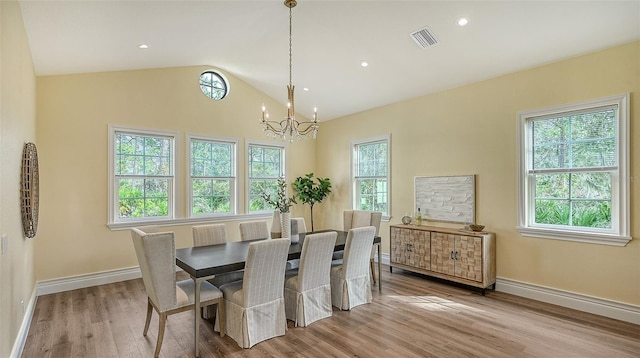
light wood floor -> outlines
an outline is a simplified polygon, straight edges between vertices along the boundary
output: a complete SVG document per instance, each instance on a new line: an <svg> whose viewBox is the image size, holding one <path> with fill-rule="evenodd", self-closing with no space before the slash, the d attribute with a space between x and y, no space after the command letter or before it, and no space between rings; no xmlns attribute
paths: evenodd
<svg viewBox="0 0 640 358"><path fill-rule="evenodd" d="M383 267L383 294L374 289L374 303L357 307L350 312L334 311L333 317L316 322L306 328L294 328L290 321L287 335L265 341L249 349L240 349L232 339L214 333L210 322L204 320L201 327L200 357L559 357L640 357L640 326L521 298L489 290L485 296L471 289L457 287L396 270L391 274ZM138 279L39 297L22 357L152 357L155 345L159 317L154 313L148 337L142 335L145 317L146 297L142 280ZM169 317L160 357L193 357L193 313L186 312Z"/></svg>

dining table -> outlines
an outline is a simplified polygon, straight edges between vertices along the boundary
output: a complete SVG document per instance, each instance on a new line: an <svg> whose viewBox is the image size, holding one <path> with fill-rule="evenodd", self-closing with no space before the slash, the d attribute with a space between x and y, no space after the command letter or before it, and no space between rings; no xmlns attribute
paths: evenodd
<svg viewBox="0 0 640 358"><path fill-rule="evenodd" d="M257 239L220 244L176 249L176 265L188 273L195 283L195 300L194 304L195 324L194 334L195 338L195 357L199 356L198 344L199 340L200 313L200 289L202 282L223 273L244 269L250 243L265 239ZM305 236L309 234L336 231L337 235L334 251L344 250L348 232L328 229L299 235L299 241L291 244L289 248L288 260L299 259L304 243ZM381 265L382 259L380 246L381 236L375 236L373 243L377 250L377 258L378 272L381 273ZM382 284L379 273L378 282L378 288L382 293Z"/></svg>

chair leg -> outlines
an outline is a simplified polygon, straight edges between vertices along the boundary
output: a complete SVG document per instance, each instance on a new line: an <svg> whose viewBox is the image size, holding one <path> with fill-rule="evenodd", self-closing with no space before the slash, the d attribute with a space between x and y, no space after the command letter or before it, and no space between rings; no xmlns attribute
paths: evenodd
<svg viewBox="0 0 640 358"><path fill-rule="evenodd" d="M373 281L374 285L377 281L376 280L376 276L375 263L373 259L370 259L370 267Z"/></svg>
<svg viewBox="0 0 640 358"><path fill-rule="evenodd" d="M160 352L161 346L162 345L164 332L167 319L167 315L164 313L160 313L159 325L157 341L154 357L158 357Z"/></svg>
<svg viewBox="0 0 640 358"><path fill-rule="evenodd" d="M225 328L226 330L225 324L225 320L226 318L225 313L224 298L220 298L217 304L217 313L219 320L220 337L224 337L225 335Z"/></svg>
<svg viewBox="0 0 640 358"><path fill-rule="evenodd" d="M148 302L147 312L145 325L143 333L143 336L147 336L148 331L152 314L153 308L151 303L149 299Z"/></svg>

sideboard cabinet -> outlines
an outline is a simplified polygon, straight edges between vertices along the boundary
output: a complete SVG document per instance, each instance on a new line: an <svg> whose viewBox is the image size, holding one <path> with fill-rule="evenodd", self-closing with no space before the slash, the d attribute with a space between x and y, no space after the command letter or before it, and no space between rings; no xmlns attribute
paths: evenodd
<svg viewBox="0 0 640 358"><path fill-rule="evenodd" d="M495 234L484 232L475 232L428 226L400 225L391 225L390 230L390 267L391 273L394 267L472 286L484 289L495 284L496 280L495 247Z"/></svg>

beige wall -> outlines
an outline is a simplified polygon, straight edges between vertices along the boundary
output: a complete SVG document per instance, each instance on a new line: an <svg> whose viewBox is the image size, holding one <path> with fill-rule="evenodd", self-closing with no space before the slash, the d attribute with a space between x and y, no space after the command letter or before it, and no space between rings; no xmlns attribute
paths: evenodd
<svg viewBox="0 0 640 358"><path fill-rule="evenodd" d="M186 133L239 138L240 142L238 146L241 162L238 177L243 178L245 171L245 139L268 140L258 122L262 102L274 113L286 114L286 108L228 73L224 73L230 82L231 92L223 101L212 101L201 93L198 83L200 72L211 67L197 66L192 67L40 77L37 81L38 115L38 137L41 159L41 204L40 231L41 237L36 246L36 277L38 281L138 266L128 230L112 231L107 227L108 185L108 125L178 131L182 140L180 162L184 165L176 167L176 173L182 185L177 191L185 192ZM315 168L315 144L312 140L292 143L289 153L288 179L292 180ZM184 247L192 245L190 225L182 225L169 228L176 232L176 247ZM227 230L231 240L239 240L238 221L229 221ZM244 181L240 181L240 213L244 210ZM294 208L293 216L304 214L304 207ZM186 203L179 202L179 212L184 213ZM282 97L286 98L286 88L283 83Z"/></svg>
<svg viewBox="0 0 640 358"><path fill-rule="evenodd" d="M0 47L0 195L0 233L8 236L8 249L6 254L0 256L0 357L9 357L22 323L26 307L34 293L35 283L33 265L34 240L42 240L40 231L34 239L26 239L23 235L21 220L20 196L20 171L23 143L36 141L36 112L35 91L36 81L31 56L19 6L16 1L0 1L1 42Z"/></svg>
<svg viewBox="0 0 640 358"><path fill-rule="evenodd" d="M640 306L640 229L638 222L640 207L639 173L640 149L635 140L640 137L640 115L637 104L640 99L640 42L591 54L395 104L324 123L318 140L319 156L317 172L332 179L336 190L331 199L331 207L324 212L326 226L341 226L340 211L350 207L349 194L349 154L351 140L391 133L392 149L391 171L392 175L392 223L399 223L404 213L413 212L413 176L431 176L476 174L476 219L497 234L497 272L500 277L633 304ZM631 186L632 240L625 248L524 237L517 232L516 112L619 94L631 92ZM388 225L382 224L383 251L389 252Z"/></svg>

